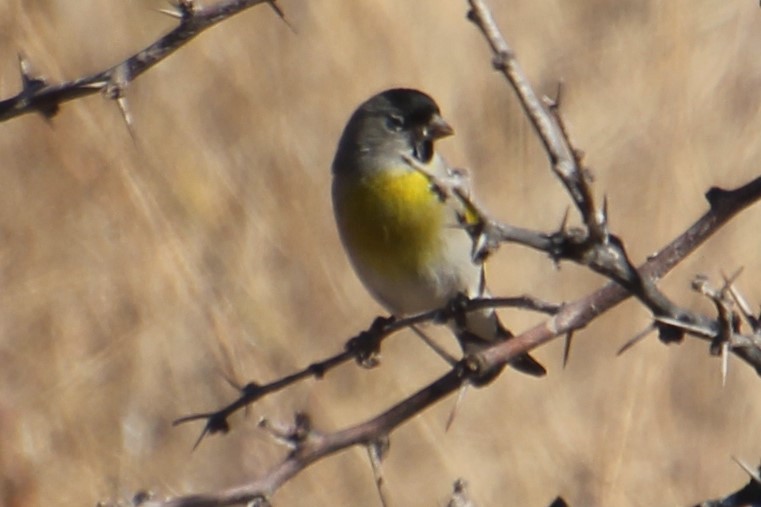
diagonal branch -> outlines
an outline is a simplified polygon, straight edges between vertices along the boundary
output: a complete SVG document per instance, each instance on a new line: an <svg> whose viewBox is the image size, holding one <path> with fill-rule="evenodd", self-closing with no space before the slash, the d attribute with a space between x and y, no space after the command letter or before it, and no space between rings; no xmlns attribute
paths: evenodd
<svg viewBox="0 0 761 507"><path fill-rule="evenodd" d="M285 482L318 460L339 451L355 445L369 444L381 437L456 390L467 381L471 372L462 361L458 366L439 379L379 415L364 422L337 432L325 434L309 430L302 441L298 442L296 449L282 462L258 479L244 485L219 492L181 497L164 501L151 501L141 504L144 507L206 507L245 504L260 498L267 499Z"/></svg>
<svg viewBox="0 0 761 507"><path fill-rule="evenodd" d="M181 47L208 28L244 10L259 4L266 3L272 6L281 18L282 14L274 0L221 0L217 4L206 7L198 7L192 0L180 0L176 11L162 11L177 17L180 21L177 27L144 49L108 69L83 77L57 84L49 84L42 78L31 75L29 63L21 56L20 63L22 79L22 90L16 96L0 101L0 121L5 121L24 114L36 112L50 118L56 114L63 103L100 92L112 99L122 98L127 85L137 77Z"/></svg>
<svg viewBox="0 0 761 507"><path fill-rule="evenodd" d="M301 370L266 384L251 382L242 387L238 398L226 406L213 412L197 413L178 418L173 424L177 425L195 421L205 421L205 425L196 442L195 447L208 435L228 432L230 428L228 419L231 415L268 395L286 388L295 383L309 377L320 378L339 366L353 360L365 367L375 367L378 363L378 354L383 341L400 330L431 322L443 323L449 320L456 319L457 315L489 308L509 307L526 309L553 315L561 309L560 305L550 303L525 295L516 297L490 298L478 298L460 301L454 301L450 307L438 309L399 319L378 317L369 329L348 340L344 351L312 364Z"/></svg>

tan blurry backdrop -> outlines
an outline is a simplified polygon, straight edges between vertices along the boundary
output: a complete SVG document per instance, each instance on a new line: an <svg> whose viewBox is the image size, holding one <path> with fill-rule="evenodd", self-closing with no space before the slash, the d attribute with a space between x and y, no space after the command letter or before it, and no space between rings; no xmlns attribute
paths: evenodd
<svg viewBox="0 0 761 507"><path fill-rule="evenodd" d="M285 453L254 427L260 415L285 421L297 410L307 410L322 430L338 429L376 412L439 375L446 368L410 334L389 340L382 367L368 372L349 365L319 382L309 381L232 419L232 434L212 437L190 452L201 425L170 426L176 416L219 407L236 396L224 379L267 381L335 352L381 311L356 281L338 242L329 201L329 167L338 135L352 109L371 94L398 84L420 88L434 95L458 134L440 144L451 163L472 168L481 200L495 216L523 226L551 231L569 204L506 84L491 70L485 42L465 18L466 2L433 0L369 2L281 1L295 34L266 7L257 7L214 28L137 80L128 91L138 140L132 142L115 105L96 96L68 104L50 123L31 115L0 124L0 499L8 505L89 505L147 488L164 495L207 491L240 483L270 467ZM470 393L451 431L443 430L453 400L443 402L395 432L385 470L392 505L444 505L455 477L466 477L480 506L543 506L560 493L573 505L684 505L738 488L746 479L729 456L757 463L761 455L759 380L747 367L733 360L726 387L721 389L719 365L701 341L666 348L651 337L620 359L615 349L648 323L648 313L630 301L577 335L570 365L563 371L559 341L536 351L551 373L541 382L509 371L488 389ZM714 0L564 1L494 2L498 20L539 92L551 94L559 77L566 80L564 112L577 144L587 152L599 195L608 195L612 227L624 238L636 263L676 235L706 210L701 194L712 185L734 187L759 174L761 12L755 2ZM23 50L40 72L57 81L109 67L170 29L173 20L155 13L161 1L63 0L1 0L0 5L0 97L17 93L16 51ZM687 306L711 309L686 289L692 276L746 268L739 284L752 303L760 302L759 209L750 209L664 281L667 292ZM509 245L489 262L490 285L500 295L532 294L555 301L570 300L599 286L604 281L570 264L556 271L544 256ZM285 486L274 499L278 505L378 505L371 472L360 448L322 461ZM539 321L535 315L506 311L505 318L517 332Z"/></svg>

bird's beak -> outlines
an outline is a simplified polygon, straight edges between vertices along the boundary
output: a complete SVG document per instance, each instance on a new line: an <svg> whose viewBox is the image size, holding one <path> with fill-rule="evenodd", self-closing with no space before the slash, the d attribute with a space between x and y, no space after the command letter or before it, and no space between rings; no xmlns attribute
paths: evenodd
<svg viewBox="0 0 761 507"><path fill-rule="evenodd" d="M453 129L437 112L431 119L424 129L424 137L431 140L435 140L455 134Z"/></svg>

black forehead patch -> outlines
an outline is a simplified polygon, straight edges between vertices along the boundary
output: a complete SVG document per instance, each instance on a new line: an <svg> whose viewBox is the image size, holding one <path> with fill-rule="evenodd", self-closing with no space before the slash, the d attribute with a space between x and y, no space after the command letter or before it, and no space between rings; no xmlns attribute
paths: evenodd
<svg viewBox="0 0 761 507"><path fill-rule="evenodd" d="M405 88L398 88L385 91L368 100L368 105L378 105L380 110L392 111L401 114L410 124L422 124L428 122L434 115L439 113L439 108L432 98L426 94L417 90Z"/></svg>

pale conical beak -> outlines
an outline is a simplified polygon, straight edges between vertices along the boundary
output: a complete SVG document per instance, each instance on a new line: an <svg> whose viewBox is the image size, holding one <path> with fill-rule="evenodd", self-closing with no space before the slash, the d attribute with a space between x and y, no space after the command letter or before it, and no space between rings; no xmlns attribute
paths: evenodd
<svg viewBox="0 0 761 507"><path fill-rule="evenodd" d="M449 136L454 134L454 130L439 114L435 114L426 126L424 130L424 137L431 140L435 140Z"/></svg>

